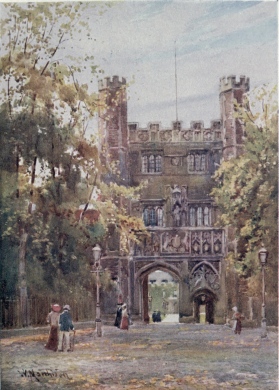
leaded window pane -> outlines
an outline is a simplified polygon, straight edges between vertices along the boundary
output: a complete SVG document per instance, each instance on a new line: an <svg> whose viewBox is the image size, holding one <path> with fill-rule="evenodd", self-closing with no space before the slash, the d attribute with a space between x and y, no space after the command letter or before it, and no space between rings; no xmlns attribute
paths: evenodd
<svg viewBox="0 0 279 390"><path fill-rule="evenodd" d="M205 155L203 153L201 156L201 164L200 169L201 171L205 171L205 161L206 163L205 159Z"/></svg>
<svg viewBox="0 0 279 390"><path fill-rule="evenodd" d="M148 158L147 156L143 156L142 159L142 171L143 173L147 173L148 171Z"/></svg>
<svg viewBox="0 0 279 390"><path fill-rule="evenodd" d="M210 226L210 218L209 211L210 211L208 207L205 207L204 210L204 225L206 226Z"/></svg>
<svg viewBox="0 0 279 390"><path fill-rule="evenodd" d="M187 160L188 166L189 171L193 171L194 169L194 155L191 155L191 154L187 156Z"/></svg>
<svg viewBox="0 0 279 390"><path fill-rule="evenodd" d="M202 211L202 208L200 207L198 207L197 212L197 224L198 226L202 226L202 213L203 215Z"/></svg>
<svg viewBox="0 0 279 390"><path fill-rule="evenodd" d="M161 172L162 170L162 158L159 154L157 157L156 155L155 162L155 171L157 172Z"/></svg>
<svg viewBox="0 0 279 390"><path fill-rule="evenodd" d="M192 206L190 209L190 226L195 226L195 210Z"/></svg>
<svg viewBox="0 0 279 390"><path fill-rule="evenodd" d="M201 156L198 154L196 154L195 157L195 169L196 171L200 171L201 167Z"/></svg>
<svg viewBox="0 0 279 390"><path fill-rule="evenodd" d="M163 210L160 208L158 208L157 211L157 225L159 226L163 226Z"/></svg>
<svg viewBox="0 0 279 390"><path fill-rule="evenodd" d="M149 225L154 226L156 226L156 213L154 208L151 208L149 211Z"/></svg>
<svg viewBox="0 0 279 390"><path fill-rule="evenodd" d="M155 171L155 159L154 155L150 155L149 158L149 171L150 173L154 173Z"/></svg>
<svg viewBox="0 0 279 390"><path fill-rule="evenodd" d="M145 208L143 212L143 219L145 226L148 226L149 224L149 212L148 208Z"/></svg>

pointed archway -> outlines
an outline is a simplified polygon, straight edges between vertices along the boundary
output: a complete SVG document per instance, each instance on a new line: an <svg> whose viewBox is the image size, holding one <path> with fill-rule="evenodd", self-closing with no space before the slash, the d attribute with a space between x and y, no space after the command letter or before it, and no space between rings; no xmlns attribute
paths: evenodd
<svg viewBox="0 0 279 390"><path fill-rule="evenodd" d="M176 267L171 264L159 261L155 261L141 268L135 276L136 282L138 283L140 291L141 309L141 315L142 319L145 323L149 323L150 319L149 312L149 304L148 285L148 276L149 274L158 270L165 272L171 275L174 279L178 281L179 292L182 281L180 276L179 271Z"/></svg>
<svg viewBox="0 0 279 390"><path fill-rule="evenodd" d="M211 291L207 289L203 289L196 292L193 297L194 313L194 319L196 323L205 323L212 324L214 323L215 305L217 298L216 300L216 295Z"/></svg>

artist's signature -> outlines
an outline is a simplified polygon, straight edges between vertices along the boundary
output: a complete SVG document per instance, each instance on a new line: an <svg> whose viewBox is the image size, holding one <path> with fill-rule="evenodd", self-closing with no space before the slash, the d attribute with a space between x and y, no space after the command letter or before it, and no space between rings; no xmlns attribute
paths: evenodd
<svg viewBox="0 0 279 390"><path fill-rule="evenodd" d="M20 373L21 377L24 377L36 380L36 381L40 382L40 379L45 378L62 378L71 379L68 374L68 373L64 371L60 371L57 369L54 370L50 369L22 369L17 371Z"/></svg>

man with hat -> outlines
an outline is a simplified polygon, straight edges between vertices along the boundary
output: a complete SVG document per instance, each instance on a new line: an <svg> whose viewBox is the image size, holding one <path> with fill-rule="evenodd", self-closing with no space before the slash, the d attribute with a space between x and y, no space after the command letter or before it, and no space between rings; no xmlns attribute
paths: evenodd
<svg viewBox="0 0 279 390"><path fill-rule="evenodd" d="M57 350L58 340L58 324L60 313L61 308L59 304L54 304L52 305L51 306L52 311L48 314L47 319L47 323L49 323L51 327L47 344L46 343L45 348L51 350L55 351Z"/></svg>
<svg viewBox="0 0 279 390"><path fill-rule="evenodd" d="M63 351L63 337L65 336L66 345L66 349L68 353L70 350L70 330L74 330L74 326L73 325L71 316L69 312L70 310L70 306L68 305L64 305L63 308L63 312L60 316L59 321L60 329L59 334L59 338L58 351L61 352Z"/></svg>

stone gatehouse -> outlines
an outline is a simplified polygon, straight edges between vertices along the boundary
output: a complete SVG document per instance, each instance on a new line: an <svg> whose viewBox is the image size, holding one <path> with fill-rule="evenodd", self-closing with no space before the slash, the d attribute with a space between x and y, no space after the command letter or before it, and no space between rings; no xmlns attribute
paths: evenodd
<svg viewBox="0 0 279 390"><path fill-rule="evenodd" d="M118 295L127 302L131 313L140 316L144 321L149 321L148 304L148 275L157 270L168 272L178 281L179 291L178 309L180 322L198 321L200 305L206 305L206 321L210 323L224 323L228 313L228 303L226 287L226 265L224 259L230 244L228 232L216 225L218 211L210 195L213 184L212 176L222 160L226 160L241 153L242 146L243 128L233 116L234 99L241 103L243 94L249 90L249 79L242 75L237 81L235 76L220 79L219 93L220 111L220 118L211 121L210 127L205 128L202 120L192 121L189 127L185 127L181 121L176 120L167 128L163 128L159 122L150 122L146 128L142 128L139 124L127 122L126 80L115 76L111 79L107 78L99 82L99 100L104 102L105 111L99 118L100 137L108 162L117 162L123 183L134 186L146 181L146 186L142 191L140 200L129 204L131 214L142 218L150 233L150 237L143 239L143 245L132 247L129 256L120 256L117 238L112 236L108 241L106 255L102 260L105 267L109 268L113 277L117 283L115 303Z"/></svg>

